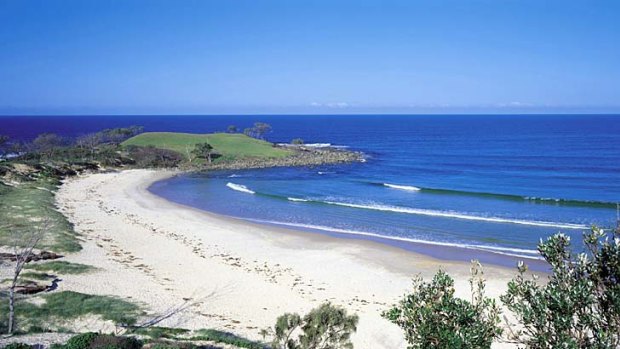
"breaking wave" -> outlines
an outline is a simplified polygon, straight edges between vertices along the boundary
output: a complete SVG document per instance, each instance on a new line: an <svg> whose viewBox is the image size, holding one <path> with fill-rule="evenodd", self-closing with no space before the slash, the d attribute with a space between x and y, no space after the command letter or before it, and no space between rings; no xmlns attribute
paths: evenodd
<svg viewBox="0 0 620 349"><path fill-rule="evenodd" d="M233 190L250 194L255 194L255 192L246 187L246 186L229 182L225 185L228 187Z"/></svg>

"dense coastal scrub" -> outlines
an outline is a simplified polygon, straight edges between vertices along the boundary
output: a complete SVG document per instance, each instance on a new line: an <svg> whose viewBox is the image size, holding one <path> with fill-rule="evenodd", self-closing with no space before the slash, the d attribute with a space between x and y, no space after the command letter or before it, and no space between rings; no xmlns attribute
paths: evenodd
<svg viewBox="0 0 620 349"><path fill-rule="evenodd" d="M349 349L354 347L350 340L350 336L356 331L359 318L355 315L348 315L344 308L325 303L311 311L303 317L295 313L285 313L277 319L274 327L262 331L263 337L272 336L271 347L274 349L298 349L333 348L344 348Z"/></svg>
<svg viewBox="0 0 620 349"><path fill-rule="evenodd" d="M519 319L514 339L530 348L620 348L620 224L612 233L594 226L584 237L584 251L578 254L572 253L570 238L563 234L556 234L541 242L538 249L542 257L551 265L552 273L546 283L539 283L536 278L528 279L525 275L527 267L521 263L518 268L518 274L508 285L508 292L501 298L504 305Z"/></svg>
<svg viewBox="0 0 620 349"><path fill-rule="evenodd" d="M594 227L584 237L584 252L577 254L571 252L570 238L563 234L556 234L541 242L538 247L540 254L551 267L551 272L548 280L539 280L536 275L526 276L527 266L520 262L517 275L509 284L507 292L500 298L506 310L516 317L516 323L499 324L501 311L496 305L495 300L484 297L484 280L477 267L472 269L472 301L455 298L452 278L440 271L429 284L418 278L414 280L413 292L405 296L398 304L383 315L404 330L410 348L488 348L503 332L508 335L500 340L535 349L560 348L588 349L593 348L618 348L620 344L620 224L613 232Z"/></svg>
<svg viewBox="0 0 620 349"><path fill-rule="evenodd" d="M404 297L397 305L385 312L383 316L403 329L407 340L411 344L411 348L463 349L470 348L489 348L494 341L499 338L502 333L500 322L500 309L494 299L486 297L484 291L485 286L481 264L477 262L472 262L470 285L472 297L471 301L455 297L454 280L444 272L440 270L429 283L418 277L414 278L412 292Z"/></svg>

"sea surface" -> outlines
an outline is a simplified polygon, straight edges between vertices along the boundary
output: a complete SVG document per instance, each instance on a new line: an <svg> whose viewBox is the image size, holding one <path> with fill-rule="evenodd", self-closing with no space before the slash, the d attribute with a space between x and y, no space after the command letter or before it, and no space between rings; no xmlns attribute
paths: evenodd
<svg viewBox="0 0 620 349"><path fill-rule="evenodd" d="M208 175L183 175L153 184L151 191L172 201L217 213L256 222L294 228L351 239L372 240L445 259L464 260L477 258L484 262L511 265L519 258L541 269L536 247L540 239L558 232L569 234L578 252L583 232L593 224L609 228L616 224L616 203L620 201L620 115L389 115L297 116L109 116L0 117L0 133L27 140L42 132L56 132L67 137L111 127L143 125L147 131L211 132L225 130L231 123L242 129L257 121L271 123L274 131L266 137L273 142L287 142L296 137L318 146L331 145L364 152L367 158L365 162L346 165L214 172Z"/></svg>

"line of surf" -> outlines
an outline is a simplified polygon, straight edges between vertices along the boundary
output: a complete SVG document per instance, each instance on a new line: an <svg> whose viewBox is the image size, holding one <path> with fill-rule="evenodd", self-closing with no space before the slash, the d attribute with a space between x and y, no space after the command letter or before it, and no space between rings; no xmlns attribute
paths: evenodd
<svg viewBox="0 0 620 349"><path fill-rule="evenodd" d="M400 185L387 183L383 183L384 186L389 188L407 191L420 191L421 189L417 187L412 186Z"/></svg>
<svg viewBox="0 0 620 349"><path fill-rule="evenodd" d="M352 230L343 229L332 227L308 224L283 222L257 219L247 218L242 218L256 223L269 224L297 228L302 228L321 231L343 234L370 237L403 242L460 248L483 251L493 253L515 257L542 260L537 250L492 246L458 243L454 243L426 240L411 238L384 235L376 233Z"/></svg>
<svg viewBox="0 0 620 349"><path fill-rule="evenodd" d="M380 186L398 189L443 195L457 195L466 196L485 197L505 200L544 204L568 206L585 207L612 208L616 208L617 203L612 202L589 200L584 200L557 198L553 198L529 196L523 196L511 194L493 193L445 189L432 188L379 182L362 182L371 185Z"/></svg>
<svg viewBox="0 0 620 349"><path fill-rule="evenodd" d="M589 227L581 224L563 223L556 222L536 221L514 219L495 217L487 217L463 214L462 213L441 211L422 209L380 205L367 205L329 201L323 201L327 204L362 209L382 211L420 215L453 218L466 220L481 221L497 223L505 223L525 225L545 227L550 227L568 229L588 229Z"/></svg>
<svg viewBox="0 0 620 349"><path fill-rule="evenodd" d="M269 194L257 193L244 185L229 182L225 185L233 190L249 194L253 194L296 202L301 202L331 205L360 209L409 214L457 219L495 223L514 224L565 229L588 229L589 227L585 225L579 224L555 222L527 220L497 217L487 217L467 214L456 212L442 211L404 207L375 204L369 205L332 201L326 201L289 197L282 197L277 195Z"/></svg>

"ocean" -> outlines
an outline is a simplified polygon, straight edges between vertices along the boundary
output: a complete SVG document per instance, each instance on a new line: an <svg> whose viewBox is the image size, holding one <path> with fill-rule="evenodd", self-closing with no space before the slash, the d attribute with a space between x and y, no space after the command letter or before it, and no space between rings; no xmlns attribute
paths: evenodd
<svg viewBox="0 0 620 349"><path fill-rule="evenodd" d="M150 188L152 192L169 200L208 211L260 223L293 228L350 239L366 239L450 260L480 259L484 263L511 265L522 258L537 268L543 268L535 248L540 239L558 232L568 234L579 252L582 234L593 224L609 228L616 225L616 203L620 201L620 116L610 115L365 115L311 116L294 115L290 116L80 116L0 117L0 133L16 138L30 139L42 132L55 132L67 137L111 127L142 125L148 131L212 132L225 130L229 124L243 129L258 120L272 124L273 132L266 137L277 144L299 138L319 146L326 144L364 152L368 158L362 163L301 168L280 168L181 175L155 184Z"/></svg>

